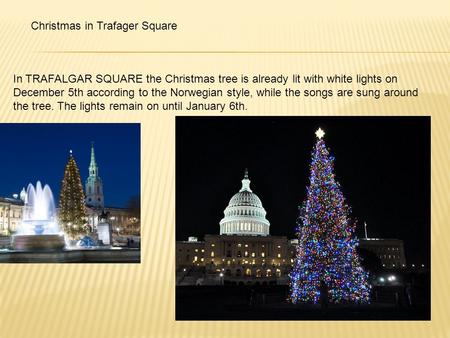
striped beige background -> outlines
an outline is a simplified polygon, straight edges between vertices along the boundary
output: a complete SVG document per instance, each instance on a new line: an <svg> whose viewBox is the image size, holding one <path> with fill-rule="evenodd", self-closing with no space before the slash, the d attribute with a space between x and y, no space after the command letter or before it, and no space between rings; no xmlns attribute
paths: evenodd
<svg viewBox="0 0 450 338"><path fill-rule="evenodd" d="M449 193L450 189L449 166L450 21L448 1L433 0L422 3L383 0L369 3L353 0L308 2L230 1L221 3L208 1L129 1L125 2L87 1L64 2L47 0L36 2L20 0L2 4L0 44L0 122L140 122L142 135L142 263L137 265L77 265L22 265L0 265L0 337L11 338L34 337L275 337L450 337L449 308ZM313 100L264 99L250 104L247 115L432 115L432 322L176 322L174 310L175 196L175 114L166 112L125 113L99 112L93 113L69 112L32 113L12 111L12 74L28 72L119 72L224 74L231 73L357 73L398 74L403 88L420 88L420 98L371 100ZM88 33L33 32L27 27L31 19L51 20L120 19L137 17L143 19L160 19L177 20L181 29L175 33ZM201 53L79 54L80 51L241 51L252 52L265 51L296 52L275 54L261 53L209 54ZM3 148L14 140L2 140Z"/></svg>

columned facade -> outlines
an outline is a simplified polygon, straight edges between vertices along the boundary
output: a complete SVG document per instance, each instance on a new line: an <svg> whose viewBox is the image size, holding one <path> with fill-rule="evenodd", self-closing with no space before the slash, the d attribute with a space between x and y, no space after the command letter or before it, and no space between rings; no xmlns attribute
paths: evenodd
<svg viewBox="0 0 450 338"><path fill-rule="evenodd" d="M23 203L21 200L8 198L0 198L0 235L8 235L13 232L15 232L17 228L20 224L22 219L23 209Z"/></svg>
<svg viewBox="0 0 450 338"><path fill-rule="evenodd" d="M267 236L269 235L269 230L270 224L266 217L266 212L259 197L250 189L250 180L248 176L248 172L246 169L242 184L242 189L232 197L224 212L224 217L220 222L220 234L229 235Z"/></svg>

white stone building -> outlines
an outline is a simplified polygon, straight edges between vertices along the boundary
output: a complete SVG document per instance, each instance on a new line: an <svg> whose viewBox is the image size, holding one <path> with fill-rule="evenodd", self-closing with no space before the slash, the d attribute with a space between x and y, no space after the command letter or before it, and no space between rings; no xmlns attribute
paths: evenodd
<svg viewBox="0 0 450 338"><path fill-rule="evenodd" d="M240 191L233 195L224 211L224 217L219 224L219 235L206 234L203 241L192 240L188 241L178 241L176 247L177 285L196 284L199 279L203 283L222 284L287 284L288 276L295 253L295 245L288 241L287 236L270 236L270 223L266 217L266 212L259 197L250 188L250 180L246 169Z"/></svg>

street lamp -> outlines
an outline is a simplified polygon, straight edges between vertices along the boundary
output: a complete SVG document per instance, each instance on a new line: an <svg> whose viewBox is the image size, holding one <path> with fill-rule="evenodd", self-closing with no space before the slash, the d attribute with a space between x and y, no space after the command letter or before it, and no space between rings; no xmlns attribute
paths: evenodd
<svg viewBox="0 0 450 338"><path fill-rule="evenodd" d="M396 280L396 277L393 275L392 275L388 277L388 281L390 281L391 282Z"/></svg>

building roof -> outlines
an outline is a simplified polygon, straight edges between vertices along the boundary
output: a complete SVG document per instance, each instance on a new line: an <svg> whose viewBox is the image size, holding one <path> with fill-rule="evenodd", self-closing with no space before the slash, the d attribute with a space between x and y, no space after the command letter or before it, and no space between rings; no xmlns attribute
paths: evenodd
<svg viewBox="0 0 450 338"><path fill-rule="evenodd" d="M15 204L13 205L23 206L24 204L22 200L18 199L11 198L7 197L0 197L0 202L4 203Z"/></svg>
<svg viewBox="0 0 450 338"><path fill-rule="evenodd" d="M235 222L249 222L249 221L262 224L268 227L270 223L266 218L266 212L259 197L250 189L250 181L247 169L246 170L242 181L242 186L238 193L234 194L230 200L228 205L224 211L224 218L220 221L220 225ZM240 234L240 232L236 232L232 229L223 231L222 233L227 235ZM247 235L267 235L267 233L253 230Z"/></svg>

